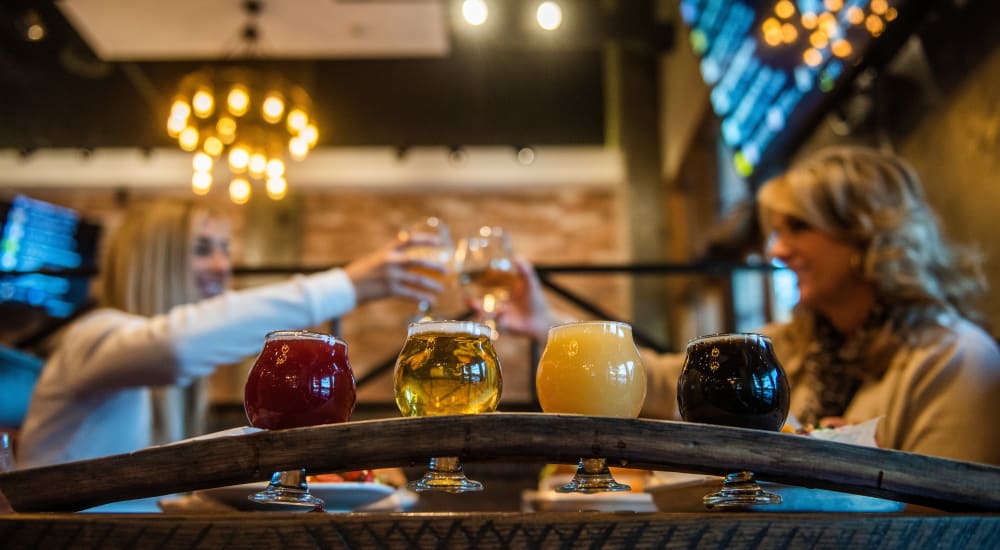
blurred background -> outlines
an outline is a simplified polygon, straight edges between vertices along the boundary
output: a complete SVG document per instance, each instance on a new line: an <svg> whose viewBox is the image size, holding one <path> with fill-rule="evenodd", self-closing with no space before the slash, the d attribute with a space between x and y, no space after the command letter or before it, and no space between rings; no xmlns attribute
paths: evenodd
<svg viewBox="0 0 1000 550"><path fill-rule="evenodd" d="M155 196L200 196L231 213L238 286L252 286L297 272L339 265L391 239L402 226L431 214L448 222L456 239L486 224L508 227L518 253L536 262L560 305L580 318L613 317L633 323L645 345L676 351L693 335L752 328L784 316L795 301L793 280L763 260L751 202L755 188L797 156L828 143L862 143L897 151L915 163L952 238L978 244L990 259L992 286L997 287L1000 240L993 238L1000 168L1000 7L993 0L561 0L557 2L438 0L170 0L9 0L0 5L0 198L5 214L0 286L0 342L14 355L4 364L37 370L51 336L86 304L103 236L113 230L125 205ZM361 384L360 399L374 415L398 416L392 401L391 370L415 304L397 301L368 305L325 327L345 336ZM301 106L305 127L248 129L228 143L223 121L198 115L197 90L235 83L251 92L275 84L288 112ZM533 409L533 351L525 340L506 334L498 342L506 380L501 410ZM241 399L245 365L219 370L213 395L218 426L243 424ZM279 176L243 177L227 153L244 141L283 162ZM54 248L25 260L24 234L45 235ZM438 308L456 317L467 313L455 287ZM983 305L995 326L1000 319L1000 303L995 294ZM52 269L73 269L76 276L45 274ZM178 99L194 112L178 113ZM199 166L198 152L212 158Z"/></svg>

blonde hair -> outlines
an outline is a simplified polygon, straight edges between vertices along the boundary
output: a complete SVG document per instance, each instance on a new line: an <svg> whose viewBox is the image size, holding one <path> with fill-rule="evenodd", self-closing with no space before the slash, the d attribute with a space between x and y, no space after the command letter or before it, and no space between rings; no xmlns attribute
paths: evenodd
<svg viewBox="0 0 1000 550"><path fill-rule="evenodd" d="M224 218L219 212L206 206L189 201L165 200L157 202L136 205L127 212L119 227L108 242L101 268L101 305L140 315L150 316L164 313L174 306L199 300L192 272L191 261L193 238L192 229L195 220L205 217Z"/></svg>
<svg viewBox="0 0 1000 550"><path fill-rule="evenodd" d="M134 205L125 215L120 226L107 243L101 269L101 305L139 315L151 316L165 313L175 306L200 300L194 278L191 262L195 222L204 219L226 219L218 210L190 201L164 200L158 202ZM188 387L161 387L152 389L153 424L151 428L154 443L160 444L204 433L207 404L207 382L200 378Z"/></svg>
<svg viewBox="0 0 1000 550"><path fill-rule="evenodd" d="M983 322L974 305L975 299L987 290L981 255L969 248L950 244L943 236L937 216L927 202L918 175L911 165L897 156L858 146L838 146L821 149L798 162L782 175L767 182L758 193L760 219L766 235L772 231L774 214L779 213L794 217L819 230L858 247L861 274L875 286L880 300L891 309L902 312L901 324L912 326L944 311L951 311L976 322Z"/></svg>

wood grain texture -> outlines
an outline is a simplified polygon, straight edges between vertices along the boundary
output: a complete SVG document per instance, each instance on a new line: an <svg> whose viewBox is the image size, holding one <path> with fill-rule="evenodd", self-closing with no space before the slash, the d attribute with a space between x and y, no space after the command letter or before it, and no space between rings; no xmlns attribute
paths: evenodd
<svg viewBox="0 0 1000 550"><path fill-rule="evenodd" d="M495 413L489 414L362 421L195 441L146 449L134 453L0 474L0 489L17 512L74 511L109 502L264 480L274 471L304 467L313 473L424 464L430 456L460 456L464 461L535 462L575 463L580 456L605 456L612 464L657 470L717 474L749 469L762 480L840 491L902 501L952 511L1000 511L1000 468L913 454L823 441L793 435L691 423L568 415Z"/></svg>
<svg viewBox="0 0 1000 550"><path fill-rule="evenodd" d="M0 539L10 548L143 548L223 549L238 548L529 548L625 548L700 549L895 548L992 548L1000 534L1000 516L964 515L915 516L850 514L749 514L745 513L649 514L595 513L371 514L330 515L254 512L205 516L52 514L0 516Z"/></svg>

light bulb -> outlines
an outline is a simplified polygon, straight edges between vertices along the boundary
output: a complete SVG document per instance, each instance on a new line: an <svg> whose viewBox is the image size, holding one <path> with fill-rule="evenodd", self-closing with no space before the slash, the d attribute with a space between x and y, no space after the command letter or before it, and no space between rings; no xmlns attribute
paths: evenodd
<svg viewBox="0 0 1000 550"><path fill-rule="evenodd" d="M231 88L227 97L227 108L232 115L239 117L247 112L249 105L249 94L245 86L238 84Z"/></svg>
<svg viewBox="0 0 1000 550"><path fill-rule="evenodd" d="M192 108L195 115L200 118L206 118L211 115L214 110L214 100L210 88L200 88L194 95L192 99Z"/></svg>
<svg viewBox="0 0 1000 550"><path fill-rule="evenodd" d="M184 150L189 152L194 151L197 147L199 139L199 134L196 128L189 126L184 128L179 135L178 140L179 146Z"/></svg>
<svg viewBox="0 0 1000 550"><path fill-rule="evenodd" d="M197 172L208 172L212 169L213 163L212 157L202 151L194 154L192 161L193 169Z"/></svg>
<svg viewBox="0 0 1000 550"><path fill-rule="evenodd" d="M309 149L308 141L298 136L290 139L289 142L289 152L295 160L302 160L307 156Z"/></svg>
<svg viewBox="0 0 1000 550"><path fill-rule="evenodd" d="M213 157L218 157L222 154L224 147L223 142L218 137L210 136L205 139L203 146L205 152Z"/></svg>
<svg viewBox="0 0 1000 550"><path fill-rule="evenodd" d="M476 26L482 25L487 20L489 13L488 7L484 0L464 0L462 7L462 14L465 21L471 25Z"/></svg>
<svg viewBox="0 0 1000 550"><path fill-rule="evenodd" d="M557 29L561 25L562 19L562 11L560 7L556 2L550 1L544 1L538 7L536 13L536 19L540 27L545 30L550 31Z"/></svg>
<svg viewBox="0 0 1000 550"><path fill-rule="evenodd" d="M248 168L250 175L254 177L259 177L264 175L267 164L267 159L265 155L259 152L255 152L249 157Z"/></svg>
<svg viewBox="0 0 1000 550"><path fill-rule="evenodd" d="M266 171L268 178L273 178L283 176L285 171L285 166L284 162L280 159L274 158L276 159L271 159L267 162Z"/></svg>
<svg viewBox="0 0 1000 550"><path fill-rule="evenodd" d="M244 146L235 146L230 151L228 158L228 163L231 169L236 172L241 172L245 170L249 162L249 152Z"/></svg>
<svg viewBox="0 0 1000 550"><path fill-rule="evenodd" d="M237 204L246 204L250 198L251 190L249 182L244 178L235 178L230 182L229 189L229 194L232 201Z"/></svg>
<svg viewBox="0 0 1000 550"><path fill-rule="evenodd" d="M270 198L274 200L281 200L287 195L287 182L285 178L278 176L280 177L269 177L265 184L267 193Z"/></svg>
<svg viewBox="0 0 1000 550"><path fill-rule="evenodd" d="M308 122L308 116L302 109L294 109L289 112L287 119L287 125L290 132L297 134L305 128Z"/></svg>
<svg viewBox="0 0 1000 550"><path fill-rule="evenodd" d="M269 123L276 123L280 121L284 111L284 101L279 93L273 92L265 98L262 104L261 111L263 119Z"/></svg>
<svg viewBox="0 0 1000 550"><path fill-rule="evenodd" d="M299 136L311 147L315 146L318 140L318 131L315 125L309 124L303 128Z"/></svg>
<svg viewBox="0 0 1000 550"><path fill-rule="evenodd" d="M206 172L195 172L192 176L192 190L199 195L204 195L209 192L212 182L212 175Z"/></svg>

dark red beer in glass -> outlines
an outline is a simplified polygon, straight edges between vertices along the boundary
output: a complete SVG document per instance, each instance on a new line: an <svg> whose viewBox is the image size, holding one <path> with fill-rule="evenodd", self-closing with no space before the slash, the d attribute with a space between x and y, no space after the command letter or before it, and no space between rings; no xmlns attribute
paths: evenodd
<svg viewBox="0 0 1000 550"><path fill-rule="evenodd" d="M334 336L302 331L277 331L267 335L263 348L256 360L246 382L244 403L247 416L252 426L265 429L283 429L349 421L354 408L356 399L354 376L349 363L346 343Z"/></svg>

